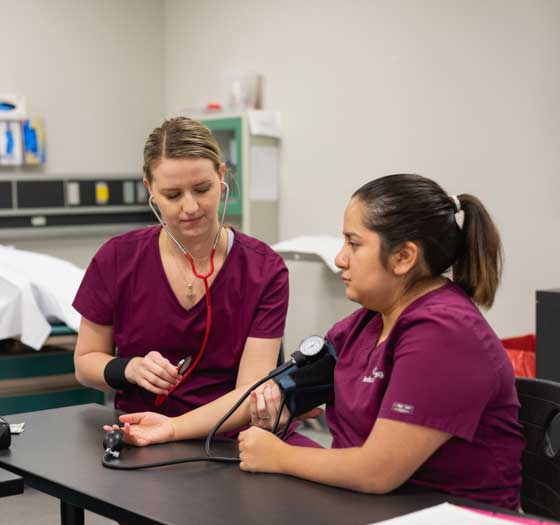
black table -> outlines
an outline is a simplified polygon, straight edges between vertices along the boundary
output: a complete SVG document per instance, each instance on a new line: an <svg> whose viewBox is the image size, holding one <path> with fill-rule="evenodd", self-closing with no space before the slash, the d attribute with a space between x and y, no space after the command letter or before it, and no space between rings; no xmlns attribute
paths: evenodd
<svg viewBox="0 0 560 525"><path fill-rule="evenodd" d="M19 494L23 493L24 485L23 478L5 470L0 469L0 497L6 496L10 496Z"/></svg>
<svg viewBox="0 0 560 525"><path fill-rule="evenodd" d="M25 421L25 432L13 437L10 449L0 451L0 466L23 477L26 484L61 500L61 520L63 524L83 524L83 508L118 521L137 524L153 523L166 524L208 523L229 525L244 524L304 524L309 525L330 523L345 524L367 524L414 511L446 501L460 502L443 494L429 493L420 494L402 493L381 496L360 494L286 476L243 473L236 464L190 463L137 471L118 471L105 468L101 463L102 453L103 425L117 420L115 411L99 405L83 405L17 415L18 421ZM202 442L182 442L141 448L126 448L120 459L144 462L159 461L166 458L203 455ZM223 453L225 444L216 450Z"/></svg>

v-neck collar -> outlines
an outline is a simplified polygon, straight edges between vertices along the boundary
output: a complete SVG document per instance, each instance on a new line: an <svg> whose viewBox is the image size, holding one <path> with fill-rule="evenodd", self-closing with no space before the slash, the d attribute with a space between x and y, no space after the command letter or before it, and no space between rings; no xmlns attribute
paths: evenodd
<svg viewBox="0 0 560 525"><path fill-rule="evenodd" d="M157 260L158 267L161 277L168 292L177 308L182 312L188 314L192 314L201 309L206 303L204 293L201 297L192 307L187 309L183 307L172 288L165 272L163 264L162 255L159 246L159 235L163 228L162 227L156 228L153 238L153 247ZM237 239L234 230L234 237L233 244L228 254L226 249L226 256L223 264L209 288L210 294L216 288L223 279L222 275L229 264L233 253L236 249Z"/></svg>

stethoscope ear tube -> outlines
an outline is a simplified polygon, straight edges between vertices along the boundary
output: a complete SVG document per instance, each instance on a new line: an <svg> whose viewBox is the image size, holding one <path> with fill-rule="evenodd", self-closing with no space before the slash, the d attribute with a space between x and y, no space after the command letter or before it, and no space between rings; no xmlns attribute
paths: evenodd
<svg viewBox="0 0 560 525"><path fill-rule="evenodd" d="M184 371L180 380L166 395L157 395L154 406L158 407L163 404L169 395L179 387L195 369L201 360L205 352L207 346L212 324L212 306L211 297L208 280L214 273L214 257L222 229L225 217L229 195L229 185L224 181L219 182L224 185L226 190L222 215L219 226L210 254L210 267L207 274L200 274L197 270L193 258L190 254L171 233L160 215L154 206L153 195L150 195L149 201L149 206L167 235L171 238L190 263L192 271L196 278L203 280L205 289L205 293L207 312L206 326L202 344L198 353L192 365L182 366Z"/></svg>

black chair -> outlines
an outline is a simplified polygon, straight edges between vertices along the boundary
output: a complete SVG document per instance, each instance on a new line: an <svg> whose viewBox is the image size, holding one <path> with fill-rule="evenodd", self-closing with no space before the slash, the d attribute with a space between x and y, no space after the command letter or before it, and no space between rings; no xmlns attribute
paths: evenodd
<svg viewBox="0 0 560 525"><path fill-rule="evenodd" d="M522 476L521 505L525 512L560 520L560 383L537 379L521 378L516 378L516 386L521 406L519 418L526 441L526 447L522 456Z"/></svg>

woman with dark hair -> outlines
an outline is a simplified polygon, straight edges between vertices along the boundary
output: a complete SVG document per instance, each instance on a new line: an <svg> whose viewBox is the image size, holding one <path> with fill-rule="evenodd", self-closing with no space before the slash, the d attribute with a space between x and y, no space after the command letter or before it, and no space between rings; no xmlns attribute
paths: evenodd
<svg viewBox="0 0 560 525"><path fill-rule="evenodd" d="M502 256L499 234L484 206L473 195L448 196L437 183L418 175L391 175L368 183L355 192L344 213L344 245L336 259L349 298L363 307L333 326L326 336L339 354L335 372L335 402L327 408L327 421L333 437L332 450L292 447L261 428L252 427L238 436L242 470L281 473L368 493L386 493L407 482L511 509L518 509L521 478L520 458L524 443L520 430L513 369L499 340L476 306L491 307L500 278ZM278 406L278 391L268 384L252 400L253 423L268 429L267 421L274 420ZM460 210L464 215L461 227L456 220ZM443 274L452 268L453 281Z"/></svg>
<svg viewBox="0 0 560 525"><path fill-rule="evenodd" d="M524 443L517 418L519 406L512 367L502 346L476 305L491 307L500 278L502 254L499 234L486 209L473 195L448 196L437 183L417 175L392 175L369 182L354 193L344 213L344 245L336 258L349 299L360 304L361 308L333 326L326 336L339 356L334 373L334 402L327 407L327 421L334 439L330 450L289 445L269 431L279 408L279 391L275 384L263 384L240 409L228 424L239 426L250 421L254 426L238 435L242 470L285 474L367 493L387 493L405 482L512 509L518 509L521 480L520 458ZM198 437L184 417L169 421L149 421L144 414L121 416L127 442L138 445ZM457 223L457 213L464 212L462 226ZM444 275L452 268L453 280Z"/></svg>

